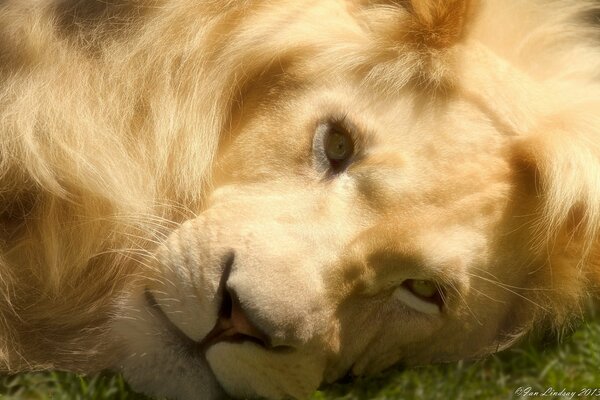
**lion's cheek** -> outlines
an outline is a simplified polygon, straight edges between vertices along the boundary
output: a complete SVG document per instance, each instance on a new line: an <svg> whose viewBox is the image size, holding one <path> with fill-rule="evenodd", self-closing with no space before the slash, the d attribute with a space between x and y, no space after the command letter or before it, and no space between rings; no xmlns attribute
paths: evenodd
<svg viewBox="0 0 600 400"><path fill-rule="evenodd" d="M318 387L322 380L325 367L325 358L315 353L297 351L280 353L267 351L251 343L220 343L213 346L206 354L207 360L219 382L230 395L240 398L247 398L264 397L269 399L292 398L307 398Z"/></svg>
<svg viewBox="0 0 600 400"><path fill-rule="evenodd" d="M170 235L164 244L157 249L154 259L158 261L157 276L148 280L147 288L150 289L163 310L169 315L169 319L187 336L194 341L200 341L207 335L214 326L216 321L221 299L217 292L222 273L224 261L228 256L229 248L225 246L215 246L213 242L220 242L215 233L198 233L205 231L205 220L200 218L182 224L177 230Z"/></svg>

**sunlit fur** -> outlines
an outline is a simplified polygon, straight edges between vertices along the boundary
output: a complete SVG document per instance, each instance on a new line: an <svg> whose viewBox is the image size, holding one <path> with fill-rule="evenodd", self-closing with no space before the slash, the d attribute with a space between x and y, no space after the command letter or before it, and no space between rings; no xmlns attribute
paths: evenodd
<svg viewBox="0 0 600 400"><path fill-rule="evenodd" d="M212 188L214 167L235 125L243 123L248 93L259 93L262 82L295 68L314 82L347 73L357 77L351 84L370 86L385 98L409 87L440 99L458 95L469 99L515 140L514 165L532 190L529 238L532 257L547 256L545 282L551 282L552 292L525 292L532 303L546 306L532 311L525 331L541 320L549 328L562 326L578 313L583 299L600 281L600 250L597 243L600 226L600 32L584 18L599 8L596 1L508 1L378 0L294 1L80 0L6 0L0 4L0 371L11 372L48 367L90 372L115 365L108 322L122 313L118 306L132 281L154 269L152 250L180 223L202 213Z"/></svg>

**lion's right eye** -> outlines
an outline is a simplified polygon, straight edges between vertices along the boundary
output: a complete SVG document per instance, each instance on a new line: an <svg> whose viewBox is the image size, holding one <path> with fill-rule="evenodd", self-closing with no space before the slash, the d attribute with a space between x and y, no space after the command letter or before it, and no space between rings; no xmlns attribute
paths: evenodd
<svg viewBox="0 0 600 400"><path fill-rule="evenodd" d="M428 314L439 314L443 305L443 297L439 287L435 282L427 280L406 279L400 287L395 289L394 296L410 307L418 311Z"/></svg>
<svg viewBox="0 0 600 400"><path fill-rule="evenodd" d="M409 279L406 283L410 289L413 294L425 299L431 299L437 296L438 290L436 285L433 281Z"/></svg>

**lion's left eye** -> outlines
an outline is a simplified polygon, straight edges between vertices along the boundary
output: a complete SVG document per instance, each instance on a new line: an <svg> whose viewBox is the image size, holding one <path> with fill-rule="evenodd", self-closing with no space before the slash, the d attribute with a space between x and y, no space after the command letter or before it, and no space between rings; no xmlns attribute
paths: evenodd
<svg viewBox="0 0 600 400"><path fill-rule="evenodd" d="M347 133L340 130L335 127L332 127L327 134L324 145L325 154L330 162L334 164L343 162L349 159L353 152L353 145L352 140Z"/></svg>

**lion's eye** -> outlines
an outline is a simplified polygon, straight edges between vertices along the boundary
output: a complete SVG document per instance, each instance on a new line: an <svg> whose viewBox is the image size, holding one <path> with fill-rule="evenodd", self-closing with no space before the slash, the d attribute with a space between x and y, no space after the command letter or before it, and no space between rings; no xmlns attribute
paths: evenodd
<svg viewBox="0 0 600 400"><path fill-rule="evenodd" d="M443 300L442 295L438 286L435 282L427 280L407 279L394 292L395 297L403 302L410 307L418 311L429 314L439 314L443 305Z"/></svg>
<svg viewBox="0 0 600 400"><path fill-rule="evenodd" d="M334 119L320 123L317 127L313 141L313 152L317 166L323 172L327 172L337 174L346 169L355 158L356 147L355 146L355 129L353 125L345 119Z"/></svg>
<svg viewBox="0 0 600 400"><path fill-rule="evenodd" d="M340 131L333 126L325 139L325 153L330 162L334 164L340 163L345 161L353 154L353 144L351 139L347 133Z"/></svg>
<svg viewBox="0 0 600 400"><path fill-rule="evenodd" d="M425 280L408 280L406 284L409 289L414 294L422 298L428 299L434 297L438 293L437 288L434 282Z"/></svg>

